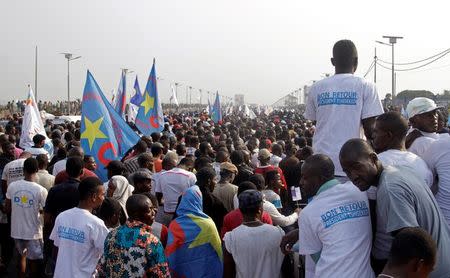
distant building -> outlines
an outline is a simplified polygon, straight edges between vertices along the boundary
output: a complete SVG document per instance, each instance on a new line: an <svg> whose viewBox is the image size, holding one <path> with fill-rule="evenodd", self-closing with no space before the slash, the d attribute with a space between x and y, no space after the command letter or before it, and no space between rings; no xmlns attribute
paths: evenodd
<svg viewBox="0 0 450 278"><path fill-rule="evenodd" d="M243 106L245 103L244 94L235 94L234 97L234 105L237 106Z"/></svg>
<svg viewBox="0 0 450 278"><path fill-rule="evenodd" d="M306 85L303 87L303 91L300 98L300 103L302 104L306 104L310 89L311 89L311 86Z"/></svg>

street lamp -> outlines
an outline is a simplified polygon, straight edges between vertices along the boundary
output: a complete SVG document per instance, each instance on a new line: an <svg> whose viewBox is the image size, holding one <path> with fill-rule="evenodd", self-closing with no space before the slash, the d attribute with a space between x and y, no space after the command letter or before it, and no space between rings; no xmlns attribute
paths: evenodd
<svg viewBox="0 0 450 278"><path fill-rule="evenodd" d="M70 61L75 60L81 58L81 56L73 57L73 54L71 53L61 53L59 54L63 54L66 59L67 59L67 97L68 103L67 110L69 116L70 114Z"/></svg>
<svg viewBox="0 0 450 278"><path fill-rule="evenodd" d="M392 48L392 99L395 99L396 94L395 85L395 78L394 59L394 44L397 43L397 39L403 39L403 37L397 36L383 36L383 38L388 38L389 40L389 44L379 41L375 41L378 43L385 45L391 46Z"/></svg>

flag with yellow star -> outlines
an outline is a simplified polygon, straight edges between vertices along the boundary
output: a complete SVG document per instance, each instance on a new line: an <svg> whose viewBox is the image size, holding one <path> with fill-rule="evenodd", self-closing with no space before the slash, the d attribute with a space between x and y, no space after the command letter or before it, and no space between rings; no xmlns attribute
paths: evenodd
<svg viewBox="0 0 450 278"><path fill-rule="evenodd" d="M169 264L172 277L222 277L223 271L223 257L220 238L213 220L202 211L202 195L198 186L192 186L185 191L176 212L178 216L170 223L167 244L165 251Z"/></svg>
<svg viewBox="0 0 450 278"><path fill-rule="evenodd" d="M142 97L143 99L139 106L138 114L137 114L135 122L136 126L142 134L146 135L150 135L155 132L161 132L164 127L164 121L162 108L157 88L157 82L155 66L155 60L153 60L153 64L147 83L145 90Z"/></svg>
<svg viewBox="0 0 450 278"><path fill-rule="evenodd" d="M121 77L116 97L117 99L115 103L115 111L123 118L125 118L126 98L126 72L122 69Z"/></svg>
<svg viewBox="0 0 450 278"><path fill-rule="evenodd" d="M126 152L134 146L138 141L139 137L116 111L102 92L99 86L90 72L88 70L86 82L84 89L82 104L81 131L81 145L85 154L93 156L98 166L96 173L100 180L107 181L107 174L105 168L111 160L121 160Z"/></svg>

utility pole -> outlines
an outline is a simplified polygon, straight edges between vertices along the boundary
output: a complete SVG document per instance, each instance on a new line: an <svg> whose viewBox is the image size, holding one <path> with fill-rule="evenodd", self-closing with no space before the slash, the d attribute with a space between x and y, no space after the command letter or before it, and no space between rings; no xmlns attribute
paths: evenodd
<svg viewBox="0 0 450 278"><path fill-rule="evenodd" d="M38 92L37 81L38 83L37 79L38 73L37 74L38 70L38 49L36 45L35 50L35 87L34 85L35 91L35 98L36 104L38 101Z"/></svg>
<svg viewBox="0 0 450 278"><path fill-rule="evenodd" d="M374 83L376 83L377 75L376 76L377 64L377 59L376 46L375 48L374 63Z"/></svg>
<svg viewBox="0 0 450 278"><path fill-rule="evenodd" d="M70 61L81 58L81 56L78 56L73 58L73 54L71 53L60 53L64 55L67 60L67 102L68 100L67 107L67 112L69 116L70 114Z"/></svg>
<svg viewBox="0 0 450 278"><path fill-rule="evenodd" d="M383 38L388 38L389 40L389 42L392 48L392 99L394 100L396 95L395 88L395 75L394 60L395 62L394 55L394 45L397 41L399 39L403 39L403 37L397 36L383 36Z"/></svg>

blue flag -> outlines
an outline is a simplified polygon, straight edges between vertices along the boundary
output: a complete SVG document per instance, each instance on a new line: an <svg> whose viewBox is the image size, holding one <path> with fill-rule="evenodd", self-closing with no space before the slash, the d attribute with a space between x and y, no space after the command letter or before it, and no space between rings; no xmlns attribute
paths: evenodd
<svg viewBox="0 0 450 278"><path fill-rule="evenodd" d="M131 99L130 98L130 103L131 103L137 106L140 106L141 102L142 104L143 99L140 88L138 81L138 77L136 76L135 82L134 85L135 93Z"/></svg>
<svg viewBox="0 0 450 278"><path fill-rule="evenodd" d="M120 160L126 152L138 142L139 137L126 123L123 119L114 109L102 92L97 83L89 71L88 72L83 94L82 105L81 130L81 145L86 155L92 155L96 161L98 168L96 171L97 176L103 181L107 181L107 174L105 168L111 160Z"/></svg>
<svg viewBox="0 0 450 278"><path fill-rule="evenodd" d="M115 110L123 119L125 115L126 99L126 75L124 70L122 70L121 80L120 81L119 86L116 97L115 108Z"/></svg>
<svg viewBox="0 0 450 278"><path fill-rule="evenodd" d="M212 112L211 117L214 122L214 123L218 123L222 121L222 114L220 100L218 92L216 92L216 98L214 104L212 108Z"/></svg>
<svg viewBox="0 0 450 278"><path fill-rule="evenodd" d="M154 59L153 64L148 80L143 96L143 100L140 104L138 112L135 123L140 132L145 135L150 135L154 132L161 132L164 127L164 121L162 109L157 89L155 63Z"/></svg>

